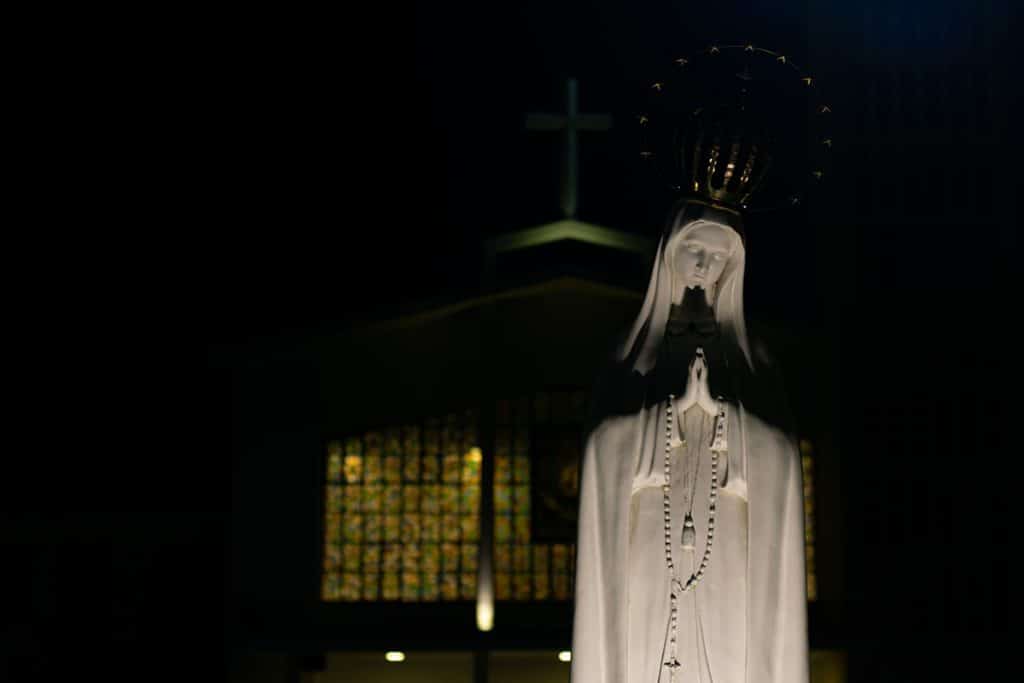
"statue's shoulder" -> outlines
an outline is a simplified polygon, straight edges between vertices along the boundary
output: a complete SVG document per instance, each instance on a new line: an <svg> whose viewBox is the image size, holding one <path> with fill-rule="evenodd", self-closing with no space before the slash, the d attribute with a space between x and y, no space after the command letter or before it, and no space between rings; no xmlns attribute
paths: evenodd
<svg viewBox="0 0 1024 683"><path fill-rule="evenodd" d="M778 426L754 413L747 412L745 416L745 438L747 447L752 455L762 458L776 458L781 462L785 462L795 458L799 461L799 453L794 440L785 428Z"/></svg>
<svg viewBox="0 0 1024 683"><path fill-rule="evenodd" d="M642 416L639 412L634 414L614 415L606 417L590 431L587 437L587 448L593 450L595 454L604 456L621 453L623 449L633 447L636 443L636 435L641 423Z"/></svg>

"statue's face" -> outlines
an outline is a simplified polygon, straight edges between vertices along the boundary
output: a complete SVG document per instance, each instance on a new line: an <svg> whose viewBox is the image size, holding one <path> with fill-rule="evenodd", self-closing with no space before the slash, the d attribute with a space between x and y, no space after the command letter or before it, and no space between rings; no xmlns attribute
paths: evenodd
<svg viewBox="0 0 1024 683"><path fill-rule="evenodd" d="M733 249L734 239L731 233L720 225L712 223L704 223L689 231L680 241L675 250L673 263L676 280L683 287L702 287L710 296L728 261Z"/></svg>

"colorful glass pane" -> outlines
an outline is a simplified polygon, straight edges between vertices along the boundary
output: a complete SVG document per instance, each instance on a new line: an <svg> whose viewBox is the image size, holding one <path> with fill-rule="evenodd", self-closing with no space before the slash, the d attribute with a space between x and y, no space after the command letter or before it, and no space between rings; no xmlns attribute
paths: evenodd
<svg viewBox="0 0 1024 683"><path fill-rule="evenodd" d="M554 598L558 600L568 600L569 598L570 589L569 578L567 574L557 573L553 575L553 590Z"/></svg>
<svg viewBox="0 0 1024 683"><path fill-rule="evenodd" d="M438 574L434 573L425 573L422 578L422 599L426 601L437 601L440 596L440 578Z"/></svg>
<svg viewBox="0 0 1024 683"><path fill-rule="evenodd" d="M444 573L441 578L441 595L444 600L454 600L458 599L458 574L452 574Z"/></svg>
<svg viewBox="0 0 1024 683"><path fill-rule="evenodd" d="M361 596L361 575L357 573L344 573L342 587L342 599L348 601L358 601Z"/></svg>
<svg viewBox="0 0 1024 683"><path fill-rule="evenodd" d="M424 544L422 547L421 564L421 568L424 573L431 574L435 574L439 573L441 569L440 558L440 546L436 544Z"/></svg>
<svg viewBox="0 0 1024 683"><path fill-rule="evenodd" d="M456 541L460 540L460 521L458 516L450 515L444 515L441 522L442 540L447 541Z"/></svg>
<svg viewBox="0 0 1024 683"><path fill-rule="evenodd" d="M495 541L500 544L510 543L512 539L512 525L511 518L506 516L496 516L494 520L494 525Z"/></svg>
<svg viewBox="0 0 1024 683"><path fill-rule="evenodd" d="M346 486L344 496L344 512L349 513L357 513L361 512L362 506L362 486Z"/></svg>
<svg viewBox="0 0 1024 683"><path fill-rule="evenodd" d="M422 486L421 493L421 511L426 514L435 515L441 513L440 498L440 493L439 486L431 484Z"/></svg>
<svg viewBox="0 0 1024 683"><path fill-rule="evenodd" d="M328 543L337 543L341 541L342 535L342 514L332 513L327 515L325 533L326 531L326 539Z"/></svg>
<svg viewBox="0 0 1024 683"><path fill-rule="evenodd" d="M363 546L363 568L365 572L375 573L380 570L381 554L381 546L377 544Z"/></svg>
<svg viewBox="0 0 1024 683"><path fill-rule="evenodd" d="M459 487L451 485L444 485L440 487L441 503L441 512L445 514L457 514L459 510Z"/></svg>
<svg viewBox="0 0 1024 683"><path fill-rule="evenodd" d="M517 483L524 483L528 484L530 480L530 472L529 461L528 456L518 455L513 458L514 478Z"/></svg>
<svg viewBox="0 0 1024 683"><path fill-rule="evenodd" d="M406 484L403 486L404 512L418 512L420 508L420 486L415 484Z"/></svg>
<svg viewBox="0 0 1024 683"><path fill-rule="evenodd" d="M421 539L424 542L438 542L441 540L440 535L440 517L433 515L423 515L421 519L422 528Z"/></svg>
<svg viewBox="0 0 1024 683"><path fill-rule="evenodd" d="M568 547L563 544L554 544L551 549L552 569L555 573L564 573L568 571Z"/></svg>
<svg viewBox="0 0 1024 683"><path fill-rule="evenodd" d="M435 454L421 456L421 468L422 480L425 482L437 482L439 479L439 459Z"/></svg>
<svg viewBox="0 0 1024 683"><path fill-rule="evenodd" d="M509 514L512 510L512 490L508 485L502 484L496 484L494 488L494 509L496 514Z"/></svg>
<svg viewBox="0 0 1024 683"><path fill-rule="evenodd" d="M461 587L461 597L465 600L472 600L476 598L476 590L477 574L475 573L464 573L460 574L461 579L460 583Z"/></svg>
<svg viewBox="0 0 1024 683"><path fill-rule="evenodd" d="M419 513L406 513L403 515L402 530L402 540L406 543L418 543L420 539L421 526Z"/></svg>
<svg viewBox="0 0 1024 683"><path fill-rule="evenodd" d="M324 600L338 600L340 597L340 576L338 572L334 571L324 572L322 583L322 596Z"/></svg>
<svg viewBox="0 0 1024 683"><path fill-rule="evenodd" d="M402 546L399 544L386 544L383 549L381 568L386 573L393 573L398 571L401 565L402 551Z"/></svg>
<svg viewBox="0 0 1024 683"><path fill-rule="evenodd" d="M401 457L397 455L389 455L384 457L384 478L385 482L393 484L400 483L401 479Z"/></svg>
<svg viewBox="0 0 1024 683"><path fill-rule="evenodd" d="M452 543L446 543L441 545L442 572L447 573L454 572L458 569L459 553L459 545Z"/></svg>
<svg viewBox="0 0 1024 683"><path fill-rule="evenodd" d="M475 515L471 516L461 516L461 525L462 541L475 542L479 540L479 517Z"/></svg>
<svg viewBox="0 0 1024 683"><path fill-rule="evenodd" d="M533 548L533 568L534 572L538 572L547 573L549 570L549 547L545 545L535 545Z"/></svg>
<svg viewBox="0 0 1024 683"><path fill-rule="evenodd" d="M324 548L324 554L323 563L325 571L334 571L340 569L342 561L342 555L341 546L335 543L327 543Z"/></svg>
<svg viewBox="0 0 1024 683"><path fill-rule="evenodd" d="M402 569L405 571L419 571L419 560L420 552L419 545L414 543L405 543L402 547Z"/></svg>
<svg viewBox="0 0 1024 683"><path fill-rule="evenodd" d="M464 485L461 494L460 512L464 514L476 514L479 512L480 498L480 487L472 485Z"/></svg>
<svg viewBox="0 0 1024 683"><path fill-rule="evenodd" d="M344 519L344 537L346 542L351 543L359 543L363 542L363 519L361 515L347 515Z"/></svg>
<svg viewBox="0 0 1024 683"><path fill-rule="evenodd" d="M530 489L529 485L518 485L513 488L513 504L515 513L521 515L529 515L531 502L530 497Z"/></svg>
<svg viewBox="0 0 1024 683"><path fill-rule="evenodd" d="M514 538L517 543L529 543L530 539L530 517L527 515L517 515L513 517L514 523Z"/></svg>
<svg viewBox="0 0 1024 683"><path fill-rule="evenodd" d="M362 456L358 455L346 455L344 463L345 481L352 484L361 482L362 472Z"/></svg>
<svg viewBox="0 0 1024 683"><path fill-rule="evenodd" d="M333 483L341 483L343 476L343 458L340 451L330 453L328 458L327 477L327 481Z"/></svg>
<svg viewBox="0 0 1024 683"><path fill-rule="evenodd" d="M546 600L550 599L550 583L548 574L535 572L533 576L533 587L534 593L533 598L537 600Z"/></svg>
<svg viewBox="0 0 1024 683"><path fill-rule="evenodd" d="M349 544L342 546L343 560L343 567L346 572L358 572L360 569L361 550L362 546Z"/></svg>
<svg viewBox="0 0 1024 683"><path fill-rule="evenodd" d="M511 574L504 572L498 572L495 577L496 589L496 600L510 600L512 595L511 584Z"/></svg>
<svg viewBox="0 0 1024 683"><path fill-rule="evenodd" d="M363 491L363 504L362 511L365 513L377 513L381 512L382 490L379 485L366 485Z"/></svg>
<svg viewBox="0 0 1024 683"><path fill-rule="evenodd" d="M362 449L363 445L358 437L351 437L346 440L345 449L345 455L362 455L363 451Z"/></svg>
<svg viewBox="0 0 1024 683"><path fill-rule="evenodd" d="M495 483L500 484L507 484L511 482L512 478L512 461L510 456L504 455L499 455L495 457Z"/></svg>
<svg viewBox="0 0 1024 683"><path fill-rule="evenodd" d="M379 600L379 583L380 579L378 574L373 573L371 574L364 574L363 581L363 600L374 601Z"/></svg>
<svg viewBox="0 0 1024 683"><path fill-rule="evenodd" d="M397 485L388 485L383 488L384 494L383 511L388 514L397 514L401 512L402 496L401 486Z"/></svg>
<svg viewBox="0 0 1024 683"><path fill-rule="evenodd" d="M364 444L366 449L365 454L378 456L382 455L382 442L383 438L380 432L369 432L364 435Z"/></svg>
<svg viewBox="0 0 1024 683"><path fill-rule="evenodd" d="M460 456L456 453L448 453L442 457L442 478L445 483L458 483L460 479L461 469Z"/></svg>
<svg viewBox="0 0 1024 683"><path fill-rule="evenodd" d="M520 573L529 572L530 568L530 547L525 545L515 545L513 548L513 568L515 572Z"/></svg>
<svg viewBox="0 0 1024 683"><path fill-rule="evenodd" d="M420 478L421 464L420 456L417 454L411 455L407 454L404 458L403 465L403 477L406 482L418 482Z"/></svg>
<svg viewBox="0 0 1024 683"><path fill-rule="evenodd" d="M416 572L403 572L402 577L402 600L407 601L417 601L420 599L421 587L421 581L420 574Z"/></svg>
<svg viewBox="0 0 1024 683"><path fill-rule="evenodd" d="M381 592L384 600L398 600L400 595L399 588L399 575L396 573L386 573L382 575L382 587Z"/></svg>
<svg viewBox="0 0 1024 683"><path fill-rule="evenodd" d="M397 541L400 539L401 525L401 515L384 515L384 541Z"/></svg>
<svg viewBox="0 0 1024 683"><path fill-rule="evenodd" d="M507 545L497 545L495 548L495 560L496 570L499 572L510 572L512 569L512 556L511 547Z"/></svg>
<svg viewBox="0 0 1024 683"><path fill-rule="evenodd" d="M531 589L530 574L515 574L513 577L514 587L514 600L529 600L531 597Z"/></svg>
<svg viewBox="0 0 1024 683"><path fill-rule="evenodd" d="M478 548L478 544L463 544L461 547L461 568L463 572L474 572L477 570Z"/></svg>
<svg viewBox="0 0 1024 683"><path fill-rule="evenodd" d="M365 542L370 543L379 543L382 539L382 515L368 515L365 519Z"/></svg>
<svg viewBox="0 0 1024 683"><path fill-rule="evenodd" d="M383 478L382 460L381 455L366 455L364 459L364 479L366 483L380 484Z"/></svg>
<svg viewBox="0 0 1024 683"><path fill-rule="evenodd" d="M463 483L480 483L480 471L482 459L482 454L479 448L472 448L463 455L462 472L462 479Z"/></svg>
<svg viewBox="0 0 1024 683"><path fill-rule="evenodd" d="M338 485L327 485L326 508L327 512L341 512L343 509L344 499L344 490L342 486Z"/></svg>

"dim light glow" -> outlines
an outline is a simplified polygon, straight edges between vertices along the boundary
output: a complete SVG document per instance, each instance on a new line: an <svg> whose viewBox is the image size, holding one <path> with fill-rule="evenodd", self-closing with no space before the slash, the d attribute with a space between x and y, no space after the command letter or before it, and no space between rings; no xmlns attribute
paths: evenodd
<svg viewBox="0 0 1024 683"><path fill-rule="evenodd" d="M558 655L558 659L562 662L571 662L571 651L561 651Z"/></svg>
<svg viewBox="0 0 1024 683"><path fill-rule="evenodd" d="M488 604L478 600L476 612L476 620L478 629L483 632L490 632L493 628L493 622L494 614L493 603Z"/></svg>
<svg viewBox="0 0 1024 683"><path fill-rule="evenodd" d="M389 662L401 662L405 660L405 653L398 651L390 651L385 654L385 659Z"/></svg>
<svg viewBox="0 0 1024 683"><path fill-rule="evenodd" d="M490 632L493 628L494 616L494 594L492 582L493 578L490 571L481 571L478 578L476 608L476 620L477 628L483 632Z"/></svg>

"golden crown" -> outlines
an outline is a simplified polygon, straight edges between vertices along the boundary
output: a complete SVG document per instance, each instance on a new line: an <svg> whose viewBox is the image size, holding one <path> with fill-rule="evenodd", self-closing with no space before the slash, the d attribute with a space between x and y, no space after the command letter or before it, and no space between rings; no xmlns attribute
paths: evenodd
<svg viewBox="0 0 1024 683"><path fill-rule="evenodd" d="M827 131L832 107L820 102L818 83L784 55L748 44L712 46L693 57L677 57L670 75L649 85L649 106L637 116L641 141L641 157L661 178L674 193L735 211L763 210L798 204L802 199L809 183L817 183L826 176L833 137Z"/></svg>

